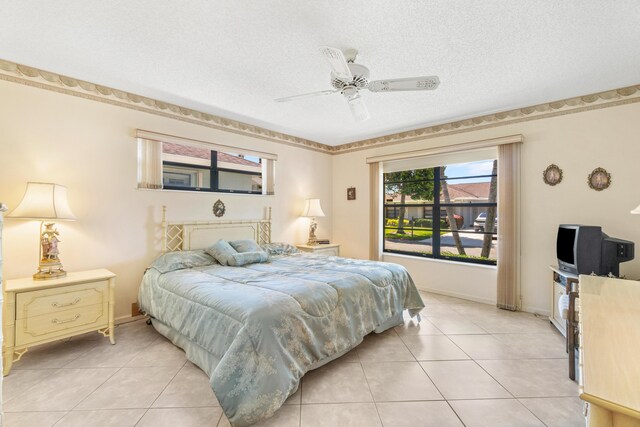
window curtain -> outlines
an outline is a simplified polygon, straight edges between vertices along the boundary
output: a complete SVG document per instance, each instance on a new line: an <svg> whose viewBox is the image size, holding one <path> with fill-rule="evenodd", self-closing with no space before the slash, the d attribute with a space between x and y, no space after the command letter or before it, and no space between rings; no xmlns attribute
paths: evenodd
<svg viewBox="0 0 640 427"><path fill-rule="evenodd" d="M378 161L374 163L370 163L370 216L370 251L369 256L370 260L376 261L380 259L381 247L381 202L382 185L381 174L381 165Z"/></svg>
<svg viewBox="0 0 640 427"><path fill-rule="evenodd" d="M275 194L275 161L271 159L262 159L262 194L269 195Z"/></svg>
<svg viewBox="0 0 640 427"><path fill-rule="evenodd" d="M521 143L512 143L498 146L498 216L499 220L498 233L497 293L497 307L514 311L520 309L520 192L520 161Z"/></svg>
<svg viewBox="0 0 640 427"><path fill-rule="evenodd" d="M162 142L154 140L138 138L138 147L137 163L138 161L137 176L138 188L155 189L162 189Z"/></svg>

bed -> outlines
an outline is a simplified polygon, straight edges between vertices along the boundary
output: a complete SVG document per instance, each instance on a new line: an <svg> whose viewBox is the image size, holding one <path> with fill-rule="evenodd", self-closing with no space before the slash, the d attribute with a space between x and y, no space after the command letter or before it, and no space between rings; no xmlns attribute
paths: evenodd
<svg viewBox="0 0 640 427"><path fill-rule="evenodd" d="M325 256L299 252L291 245L271 243L270 209L266 220L167 223L163 208L163 253L144 274L139 293L139 306L151 319L155 329L185 351L187 358L208 374L212 388L230 422L237 427L247 426L271 416L297 389L303 374L341 356L358 345L367 334L384 330L403 323L403 312L406 308L411 316L417 316L424 304L410 276L404 268L395 264ZM218 240L254 239L270 254L268 261L237 267L219 265L202 250Z"/></svg>

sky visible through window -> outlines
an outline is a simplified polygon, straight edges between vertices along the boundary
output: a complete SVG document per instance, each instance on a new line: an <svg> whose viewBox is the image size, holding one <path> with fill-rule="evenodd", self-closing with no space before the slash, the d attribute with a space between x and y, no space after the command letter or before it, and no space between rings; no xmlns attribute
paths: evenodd
<svg viewBox="0 0 640 427"><path fill-rule="evenodd" d="M491 175L493 164L493 160L483 160L485 161L469 162L470 163L452 164L447 166L444 174L448 177L470 176L485 175ZM466 183L489 182L492 178L489 177L485 178L456 179L454 183Z"/></svg>

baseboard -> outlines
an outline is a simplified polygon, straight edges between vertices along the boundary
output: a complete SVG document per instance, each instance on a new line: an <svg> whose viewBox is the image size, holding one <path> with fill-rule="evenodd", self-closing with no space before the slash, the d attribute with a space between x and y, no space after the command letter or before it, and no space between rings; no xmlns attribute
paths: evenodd
<svg viewBox="0 0 640 427"><path fill-rule="evenodd" d="M467 300L491 305L496 306L496 301L475 296L438 289L430 288L425 286L417 285L415 286L420 290L433 293ZM521 311L538 315L542 317L549 317L550 313L548 309L544 309L539 307L524 306L519 310Z"/></svg>
<svg viewBox="0 0 640 427"><path fill-rule="evenodd" d="M550 313L551 312L547 309L543 309L538 307L525 306L520 310L522 311L530 313L539 315L545 317L549 317Z"/></svg>
<svg viewBox="0 0 640 427"><path fill-rule="evenodd" d="M422 285L415 285L420 290L437 294L463 299L475 302L487 304L491 305L495 305L496 301L493 300L465 294L427 287Z"/></svg>
<svg viewBox="0 0 640 427"><path fill-rule="evenodd" d="M115 318L114 323L117 325L128 323L147 318L147 316L143 315L132 316L130 315L124 315L126 316L122 316Z"/></svg>

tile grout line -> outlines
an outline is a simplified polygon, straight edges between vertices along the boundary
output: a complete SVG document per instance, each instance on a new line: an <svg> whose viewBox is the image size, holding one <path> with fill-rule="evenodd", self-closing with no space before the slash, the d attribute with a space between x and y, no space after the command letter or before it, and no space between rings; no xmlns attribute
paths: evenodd
<svg viewBox="0 0 640 427"><path fill-rule="evenodd" d="M434 385L438 391L445 399L445 401L449 407L455 415L459 420L463 426L467 426L466 425L460 416L452 405L449 399L444 396L444 395L433 380L426 371L423 365L419 362L421 368ZM477 362L474 358L473 358L450 338L448 334L444 333L445 336L471 360L482 369L484 370ZM494 378L490 377L498 384L502 387L512 396L513 396L511 392ZM480 329L484 330L483 328Z"/></svg>
<svg viewBox="0 0 640 427"><path fill-rule="evenodd" d="M499 381L481 365L474 359L473 359L476 364L493 379L505 389L508 393L512 395L514 400L515 400L537 419L545 426L548 425L541 419L530 409L526 405L520 401L520 398L516 397L506 386ZM506 359L509 360L532 360L530 359ZM487 360L485 359L478 359L481 360ZM496 360L501 360L500 358Z"/></svg>
<svg viewBox="0 0 640 427"><path fill-rule="evenodd" d="M223 417L227 417L226 416L224 413L224 411L220 405L221 414L220 415L215 422L215 424L210 427L219 427ZM181 408L184 409L186 408ZM145 414L146 416L146 411ZM144 418L144 415L143 416ZM141 418L142 420L142 417Z"/></svg>
<svg viewBox="0 0 640 427"><path fill-rule="evenodd" d="M120 367L115 370L111 375L98 385L90 392L75 405L69 410L69 412L73 411L79 405L84 401L98 389L108 381L122 369L122 367ZM109 368L92 368L95 369L111 369Z"/></svg>
<svg viewBox="0 0 640 427"><path fill-rule="evenodd" d="M481 365L480 365L476 359L472 359L475 364L484 372L498 384L510 395L511 395L513 399L516 399L516 396L503 384L489 372Z"/></svg>
<svg viewBox="0 0 640 427"><path fill-rule="evenodd" d="M360 367L362 371L364 377L367 384L367 387L371 396L372 401L381 426L384 427L384 424L380 415L376 400L371 389L371 387L363 365L360 362Z"/></svg>
<svg viewBox="0 0 640 427"><path fill-rule="evenodd" d="M451 404L448 400L444 400L455 415L459 421L460 421L462 425L466 427L466 425L463 420L462 420L460 416L455 410Z"/></svg>
<svg viewBox="0 0 640 427"><path fill-rule="evenodd" d="M518 399L516 398L517 401L526 409L537 419L546 427L548 427L548 424L546 423L539 417L530 409L522 402Z"/></svg>
<svg viewBox="0 0 640 427"><path fill-rule="evenodd" d="M11 401L26 394L46 380L44 377L43 379L30 387L26 390L18 395L6 401L7 402ZM92 393L112 376L113 374L108 377L105 381L101 383L86 396L79 401L74 407L85 399L89 395ZM51 370L56 371L51 375L54 376L59 375L64 368L52 368ZM51 412L49 411L6 411L6 408L4 412ZM69 410L63 409L60 411L68 411L70 412L73 408ZM108 369L106 368L89 368L92 369ZM50 379L50 377L46 379Z"/></svg>
<svg viewBox="0 0 640 427"><path fill-rule="evenodd" d="M138 426L143 418L145 417L148 412L150 408L143 408L145 409L143 414L142 415L136 422L134 425L134 427Z"/></svg>
<svg viewBox="0 0 640 427"><path fill-rule="evenodd" d="M175 378L182 369L183 369L187 362L186 357L184 362L177 370L175 374L171 377L167 383L163 388L158 394L155 399L151 402L148 408L142 408L146 410L145 411L144 413L136 423L134 427L139 425L139 424L146 415L152 408L153 410L153 405L157 400L164 392L169 385ZM217 424L215 425L219 424L220 419L219 418ZM157 339L153 341L157 341Z"/></svg>
<svg viewBox="0 0 640 427"><path fill-rule="evenodd" d="M14 399L21 396L33 388L41 384L47 378L43 378L38 381L33 385L21 393L8 399L6 399L6 395L3 390L3 399L2 404L3 406ZM57 369L53 368L49 369L52 370L57 371ZM12 371L15 373L16 369ZM3 411L7 412L6 409ZM22 371L26 371L28 370L24 370Z"/></svg>
<svg viewBox="0 0 640 427"><path fill-rule="evenodd" d="M176 372L167 383L163 388L161 391L151 403L149 407L149 409L153 408L153 405L159 398L164 392L171 383L184 368L186 365L188 361L186 358L186 353L185 356L185 360L182 365L178 368Z"/></svg>
<svg viewBox="0 0 640 427"><path fill-rule="evenodd" d="M57 420L51 425L51 427L55 427L55 426L60 424L60 422L72 411L65 411L65 413Z"/></svg>
<svg viewBox="0 0 640 427"><path fill-rule="evenodd" d="M101 383L76 404L69 412L73 411L84 401L103 385L116 375L119 372L126 367L126 363L125 366L117 367L113 374L111 375ZM95 368L84 368L87 369L109 369L112 367L101 367ZM139 354L142 350L138 350L135 354L132 359L127 362L128 363ZM137 408L110 408L113 409L139 409ZM148 348L151 344L157 340L157 338L151 343L144 348ZM73 368L68 368L71 369Z"/></svg>
<svg viewBox="0 0 640 427"><path fill-rule="evenodd" d="M89 349L88 349L80 354L70 362L63 366L63 368L69 365L77 360L81 357L84 356L94 349L99 345L100 337L97 339L92 341L95 341L95 344ZM75 337L71 337L68 342L71 343ZM102 337L103 340L108 340L108 337ZM114 327L114 337L115 335L115 330L118 326ZM99 334L99 331L94 333ZM74 341L77 342L78 340Z"/></svg>
<svg viewBox="0 0 640 427"><path fill-rule="evenodd" d="M441 396L442 396L443 400L451 410L453 413L463 426L467 426L462 420L459 415L452 406L448 400L444 395L433 379L429 376L421 362L416 359L416 361L429 380L433 385ZM446 333L442 332L442 334L448 338L453 344L457 346L447 335ZM441 330L437 326L433 325L436 329ZM463 353L469 357L470 356L463 351ZM406 345L403 340L404 345ZM377 402L376 405L377 408Z"/></svg>

